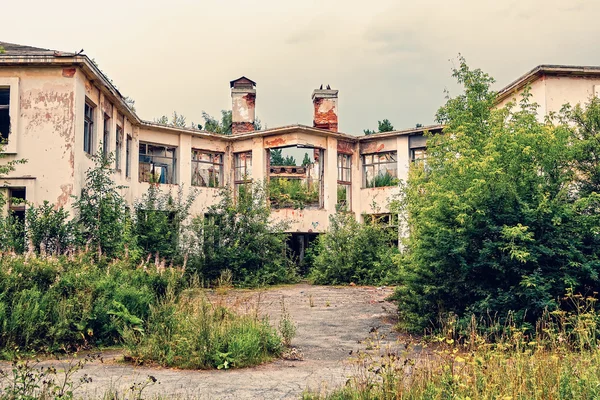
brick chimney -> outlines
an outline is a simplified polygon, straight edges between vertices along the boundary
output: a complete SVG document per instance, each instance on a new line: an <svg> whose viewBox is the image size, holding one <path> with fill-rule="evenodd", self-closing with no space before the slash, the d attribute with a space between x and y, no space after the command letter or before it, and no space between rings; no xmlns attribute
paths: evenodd
<svg viewBox="0 0 600 400"><path fill-rule="evenodd" d="M254 131L255 114L256 84L255 82L243 76L230 82L232 102L232 133L234 134Z"/></svg>
<svg viewBox="0 0 600 400"><path fill-rule="evenodd" d="M338 90L333 90L328 85L326 89L320 88L313 91L312 97L314 108L313 126L316 128L326 129L334 132L338 132Z"/></svg>

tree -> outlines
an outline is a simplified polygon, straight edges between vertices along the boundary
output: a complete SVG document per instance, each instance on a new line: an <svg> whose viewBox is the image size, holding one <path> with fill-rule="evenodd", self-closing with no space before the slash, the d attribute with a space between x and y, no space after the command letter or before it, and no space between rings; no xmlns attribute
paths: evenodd
<svg viewBox="0 0 600 400"><path fill-rule="evenodd" d="M308 154L309 153L305 153L302 163L303 168L304 167L307 167L311 165L312 163L311 159Z"/></svg>
<svg viewBox="0 0 600 400"><path fill-rule="evenodd" d="M390 121L387 119L382 120L384 121L378 121L378 133L389 132L394 130L394 128ZM365 129L363 131L365 135L370 135L376 133L374 130Z"/></svg>
<svg viewBox="0 0 600 400"><path fill-rule="evenodd" d="M396 292L402 323L406 328L417 331L436 323L438 317L453 313L466 320L474 313L478 318L492 315L501 321L514 311L513 320L531 324L547 309L556 309L562 296L569 290L585 294L600 287L600 237L592 232L600 232L600 220L597 212L600 202L597 192L582 188L592 182L597 161L589 173L581 173L587 164L581 153L593 154L599 150L600 103L594 99L585 110L579 109L573 114L564 113L557 119L539 123L537 117L537 105L530 102L530 94L526 90L519 103L495 110L496 93L489 89L494 80L479 69L471 70L461 57L459 67L452 74L464 88L464 94L449 99L436 115L437 122L445 125L444 134L429 136L427 165L413 164L399 204L406 213L410 234L405 243L406 249L401 265L403 283Z"/></svg>
<svg viewBox="0 0 600 400"><path fill-rule="evenodd" d="M290 155L288 157L287 155L284 161L284 165L289 166L294 166L296 165L296 161L294 157Z"/></svg>
<svg viewBox="0 0 600 400"><path fill-rule="evenodd" d="M232 112L227 110L221 110L221 120L219 121L204 111L202 112L202 116L205 122L204 129L206 131L220 134L229 135L232 133Z"/></svg>
<svg viewBox="0 0 600 400"><path fill-rule="evenodd" d="M186 127L186 117L183 115L179 114L175 111L173 111L173 114L171 119L169 122L169 118L165 115L160 116L162 117L156 118L155 117L154 122L160 124L164 125L168 125L176 127L182 127L182 128Z"/></svg>
<svg viewBox="0 0 600 400"><path fill-rule="evenodd" d="M285 165L285 160L282 154L282 149L271 149L270 152L270 164L273 166L281 166Z"/></svg>
<svg viewBox="0 0 600 400"><path fill-rule="evenodd" d="M95 166L87 170L85 182L79 197L75 199L73 206L77 213L76 218L79 233L84 244L96 250L99 256L104 255L114 258L132 244L127 242L130 223L130 212L125 200L118 191L124 187L116 185L112 178L113 171L111 166L114 157L113 152L107 155L100 149L92 158Z"/></svg>

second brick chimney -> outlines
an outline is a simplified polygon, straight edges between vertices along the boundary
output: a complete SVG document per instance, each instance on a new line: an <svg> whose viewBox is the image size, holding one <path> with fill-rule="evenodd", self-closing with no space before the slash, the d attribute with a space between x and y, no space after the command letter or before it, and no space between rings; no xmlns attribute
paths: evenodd
<svg viewBox="0 0 600 400"><path fill-rule="evenodd" d="M243 76L230 82L232 101L232 134L255 131L255 114L256 84L257 83Z"/></svg>
<svg viewBox="0 0 600 400"><path fill-rule="evenodd" d="M313 126L316 128L326 129L334 132L338 132L338 90L333 90L328 85L326 89L321 88L313 91L312 97L314 108Z"/></svg>

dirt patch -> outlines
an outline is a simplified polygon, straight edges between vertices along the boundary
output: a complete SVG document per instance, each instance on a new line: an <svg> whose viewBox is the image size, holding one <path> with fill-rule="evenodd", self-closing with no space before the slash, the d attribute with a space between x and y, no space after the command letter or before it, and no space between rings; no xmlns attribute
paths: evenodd
<svg viewBox="0 0 600 400"><path fill-rule="evenodd" d="M93 380L77 389L77 395L89 398L102 396L109 390L117 391L121 394L129 390L134 383L144 383L150 374L159 382L144 389L144 398L157 394L175 398L223 399L285 399L298 398L305 389L333 388L344 384L353 371L349 363L350 353L366 349L368 340L375 331L384 336L384 342L395 343L399 337L392 331L395 306L384 299L393 292L388 288L364 287L327 287L299 284L261 291L246 291L230 290L225 296L209 295L213 301L225 301L239 308L253 311L257 304L260 315L269 315L272 325L277 326L281 312L281 299L283 298L289 313L298 326L297 335L291 344L302 354L302 360L279 360L258 367L236 370L192 371L161 368L136 367L117 362L123 356L118 352L103 353L104 362L97 361L87 364L75 379L86 373ZM61 367L55 360L54 365Z"/></svg>

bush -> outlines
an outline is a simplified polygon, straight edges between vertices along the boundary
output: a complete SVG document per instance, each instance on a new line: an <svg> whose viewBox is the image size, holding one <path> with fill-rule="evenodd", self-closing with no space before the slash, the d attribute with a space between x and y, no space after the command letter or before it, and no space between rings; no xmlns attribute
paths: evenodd
<svg viewBox="0 0 600 400"><path fill-rule="evenodd" d="M26 213L27 228L25 232L25 236L35 252L59 255L75 244L75 225L73 221L69 221L69 214L63 207L57 208L52 204L45 200L44 203L38 207L31 205L28 206Z"/></svg>
<svg viewBox="0 0 600 400"><path fill-rule="evenodd" d="M282 349L281 339L270 325L267 319L260 319L255 315L239 315L219 304L212 305L201 295L196 295L192 291L179 298L171 296L151 307L149 318L143 334L130 328L125 331L123 339L129 354L137 363L156 363L162 366L192 369L201 369L216 368L221 369L238 368L260 364L278 356Z"/></svg>
<svg viewBox="0 0 600 400"><path fill-rule="evenodd" d="M64 256L43 258L4 255L0 259L0 347L6 357L15 351L46 351L75 350L95 345L110 345L118 342L121 330L135 319L122 317L129 315L142 319L148 318L150 306L165 294L168 286L180 287L179 272L169 270L162 273L133 267L123 261L114 261L110 264L98 263L88 254L79 254L70 258Z"/></svg>
<svg viewBox="0 0 600 400"><path fill-rule="evenodd" d="M183 264L189 255L190 249L190 244L187 239L188 229L186 222L189 218L190 210L197 192L192 189L186 199L183 193L183 186L179 186L176 198L170 193L162 193L157 184L150 184L148 191L134 206L135 214L133 231L137 238L137 244L143 253L161 257L172 263Z"/></svg>
<svg viewBox="0 0 600 400"><path fill-rule="evenodd" d="M399 252L393 240L398 238L398 233L396 229L382 226L377 223L367 224L357 222L353 214L345 213L337 213L329 218L330 223L328 231L320 235L311 251L312 267L308 276L315 284L347 284L353 282L359 284L381 284L393 282L397 276L394 258Z"/></svg>
<svg viewBox="0 0 600 400"><path fill-rule="evenodd" d="M471 70L462 59L454 75L464 87L464 94L451 99L438 111L437 120L445 125L444 134L428 137L427 168L413 164L406 186L403 190L410 235L405 244L407 250L402 260L402 283L396 294L403 327L416 332L435 324L439 317L453 313L462 318L474 313L478 316L491 314L506 315L513 311L516 320L531 324L547 309L553 310L559 306L558 298L570 288L579 293L595 292L600 286L600 219L597 212L600 198L588 183L598 182L600 165L593 154L600 154L599 129L600 101L594 98L585 110L576 107L573 113L565 112L556 121L538 122L537 105L530 103L528 90L522 97L519 105L511 104L501 109L495 109L496 94L489 87L494 80L480 70Z"/></svg>
<svg viewBox="0 0 600 400"><path fill-rule="evenodd" d="M231 271L233 282L240 285L253 286L293 282L297 276L296 268L290 257L286 241L288 236L285 232L287 223L272 223L264 186L257 182L240 193L235 201L230 191L226 188L222 190L220 203L211 207L204 218L196 217L193 224L196 237L203 238L201 246L202 250L197 271L191 270L198 273L209 282L214 282L226 268Z"/></svg>

